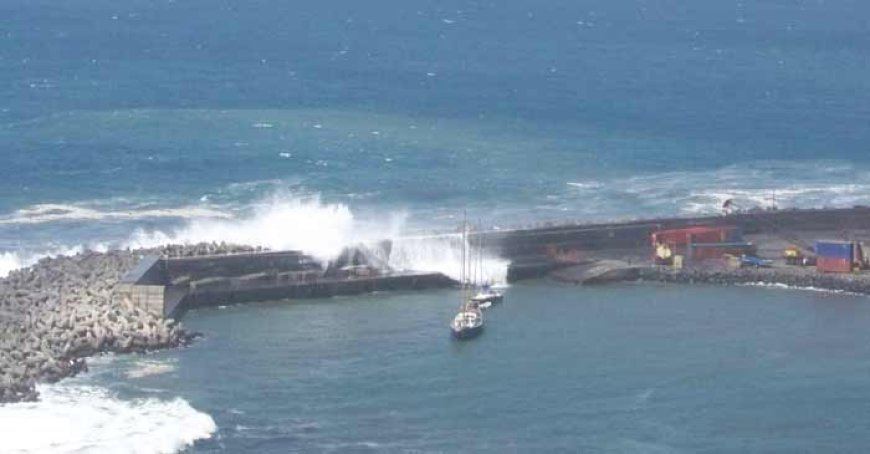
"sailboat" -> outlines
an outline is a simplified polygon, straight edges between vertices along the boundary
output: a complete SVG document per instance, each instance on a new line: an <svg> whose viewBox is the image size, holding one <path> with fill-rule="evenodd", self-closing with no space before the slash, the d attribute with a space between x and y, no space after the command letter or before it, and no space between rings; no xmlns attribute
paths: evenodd
<svg viewBox="0 0 870 454"><path fill-rule="evenodd" d="M502 303L503 299L503 294L494 289L491 282L485 281L484 264L484 235L478 234L478 259L476 269L476 273L480 280L475 279L477 290L475 295L470 299L480 307L485 309L494 304Z"/></svg>
<svg viewBox="0 0 870 454"><path fill-rule="evenodd" d="M461 340L473 338L479 335L483 332L484 324L483 314L478 304L467 297L467 291L469 284L467 277L467 264L468 260L467 247L467 225L464 221L462 236L462 248L460 276L460 283L461 287L460 296L460 307L450 324L451 333L454 338Z"/></svg>

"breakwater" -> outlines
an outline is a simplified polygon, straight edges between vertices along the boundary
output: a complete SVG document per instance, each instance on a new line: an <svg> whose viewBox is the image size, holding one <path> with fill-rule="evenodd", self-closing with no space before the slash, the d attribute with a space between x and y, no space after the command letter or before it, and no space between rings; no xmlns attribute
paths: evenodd
<svg viewBox="0 0 870 454"><path fill-rule="evenodd" d="M90 252L44 259L30 267L14 271L0 281L0 403L36 400L35 386L36 381L54 382L87 369L85 358L100 353L118 353L141 352L185 345L194 337L180 323L145 309L115 290L125 273L133 269L144 255L189 256L206 253L227 253L252 250L244 247L211 244L132 251Z"/></svg>
<svg viewBox="0 0 870 454"><path fill-rule="evenodd" d="M186 345L193 336L172 318L188 307L274 299L345 295L382 290L417 289L448 286L453 282L441 274L397 272L386 268L391 244L387 242L349 248L329 264L320 264L298 251L265 251L261 248L213 243L132 251L93 252L47 259L0 280L0 403L36 399L35 381L55 381L86 369L85 357L104 352L138 352ZM638 220L611 223L547 225L524 229L478 232L470 240L475 243L484 235L487 253L510 261L508 279L512 281L543 276L562 270L557 278L571 282L599 283L614 280L640 280L677 283L738 284L762 283L870 294L870 280L861 275L823 275L807 269L672 270L650 267L642 263L649 253L649 236L655 230L697 225L728 225L741 227L747 234L787 234L794 229L813 232L828 239L869 239L870 207L857 207L849 209L769 211L705 217Z"/></svg>
<svg viewBox="0 0 870 454"><path fill-rule="evenodd" d="M754 284L775 285L781 285L796 288L809 288L837 292L845 292L857 294L870 295L870 276L855 274L821 274L801 268L780 268L776 269L758 268L744 268L732 270L707 270L701 269L679 270L657 267L639 268L636 278L644 281L683 284L738 285Z"/></svg>
<svg viewBox="0 0 870 454"><path fill-rule="evenodd" d="M295 298L319 298L343 295L352 295L379 291L418 290L451 286L455 282L439 272L393 270L366 246L359 245L348 248L332 261L324 264L299 251L259 251L232 254L172 257L149 256L143 258L139 265L124 277L118 286L118 291L140 307L168 318L177 318L190 308Z"/></svg>
<svg viewBox="0 0 870 454"><path fill-rule="evenodd" d="M486 244L494 249L493 253L510 261L508 276L509 281L543 277L556 270L585 262L603 259L616 259L636 262L648 258L650 253L650 235L657 230L697 226L732 226L741 228L746 235L770 235L785 238L792 236L795 231L810 232L820 238L849 240L870 238L870 207L859 207L836 209L798 209L744 212L725 215L681 218L644 219L605 223L570 223L536 226L528 228L483 233Z"/></svg>

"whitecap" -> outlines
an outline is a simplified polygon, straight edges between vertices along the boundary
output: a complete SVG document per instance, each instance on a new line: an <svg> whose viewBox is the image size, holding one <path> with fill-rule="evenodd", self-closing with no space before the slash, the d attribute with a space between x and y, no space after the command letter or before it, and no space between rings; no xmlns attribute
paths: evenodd
<svg viewBox="0 0 870 454"><path fill-rule="evenodd" d="M230 215L220 210L204 206L192 206L169 208L140 208L124 210L102 210L85 205L61 204L37 204L17 210L10 215L0 217L0 224L38 224L62 221L103 220L107 219L136 220L151 218L201 218L205 217L220 218L226 218Z"/></svg>
<svg viewBox="0 0 870 454"><path fill-rule="evenodd" d="M397 238L393 240L392 248L388 263L393 268L403 270L428 271L440 272L458 281L462 260L463 245L460 234ZM471 278L478 282L485 282L506 286L509 261L490 253L486 253L482 258L482 264L478 263L471 273ZM466 243L465 250L472 250L471 245Z"/></svg>
<svg viewBox="0 0 870 454"><path fill-rule="evenodd" d="M759 282L752 282L736 284L739 286L758 287L772 289L804 291L834 294L857 296L867 296L862 294L836 289L829 289L811 286L795 286L782 283L774 283L758 281Z"/></svg>
<svg viewBox="0 0 870 454"><path fill-rule="evenodd" d="M331 204L322 202L318 196L298 197L281 192L257 203L247 214L231 219L192 219L183 227L166 231L138 231L124 244L130 248L151 247L171 243L192 244L201 242L222 241L233 243L263 246L275 250L301 250L324 260L332 258L348 245L365 241L382 239L398 232L401 222L396 216L387 216L385 222L370 226L358 222L348 205L337 203Z"/></svg>
<svg viewBox="0 0 870 454"><path fill-rule="evenodd" d="M196 441L210 438L217 428L212 416L194 409L185 399L160 400L155 398L123 400L99 387L67 384L37 386L42 398L39 402L0 406L0 425L3 429L3 435L0 439L0 451L7 453L62 453L73 452L84 453L125 452L146 454L178 452Z"/></svg>
<svg viewBox="0 0 870 454"><path fill-rule="evenodd" d="M34 264L39 260L46 257L51 257L65 255L74 255L84 250L83 246L77 245L78 246L58 247L38 252L12 251L7 251L0 253L0 278L5 277L11 272ZM101 249L101 245L95 245L94 250Z"/></svg>
<svg viewBox="0 0 870 454"><path fill-rule="evenodd" d="M13 252L2 252L0 255L0 278L7 276L10 272L24 267L26 266L22 259L17 253Z"/></svg>

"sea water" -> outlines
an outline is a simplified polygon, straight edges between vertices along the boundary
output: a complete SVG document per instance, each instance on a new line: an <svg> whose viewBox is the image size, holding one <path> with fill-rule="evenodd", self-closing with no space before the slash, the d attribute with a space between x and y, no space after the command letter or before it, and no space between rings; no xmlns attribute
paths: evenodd
<svg viewBox="0 0 870 454"><path fill-rule="evenodd" d="M529 281L506 288L505 303L488 311L485 334L471 342L456 342L449 336L448 323L459 301L457 292L389 293L324 300L287 301L195 310L186 315L188 326L206 333L193 347L143 356L112 357L96 364L90 375L49 387L46 403L0 412L5 427L16 429L27 424L9 415L33 414L45 430L67 434L63 447L124 448L160 452L167 442L199 439L188 452L644 452L859 452L868 444L867 375L870 370L870 305L865 298L798 290L626 284L613 287L581 287ZM56 402L56 395L71 389L85 396L82 402ZM87 419L88 406L109 407L110 414ZM20 446L42 447L37 440L19 437ZM104 420L120 418L109 426Z"/></svg>
<svg viewBox="0 0 870 454"><path fill-rule="evenodd" d="M322 259L355 241L396 238L393 266L456 273L459 254L454 241L430 234L455 232L464 211L487 228L506 228L552 221L585 221L718 213L727 198L743 208L845 206L870 203L868 27L864 2L568 1L325 2L229 1L11 1L0 6L0 275L48 255L176 242L225 241L304 250ZM458 346L443 336L457 296L440 292L244 306L191 312L184 321L207 336L190 349L150 355L99 359L89 375L43 388L44 402L0 409L3 421L50 420L56 437L31 436L43 426L19 426L17 439L0 442L7 449L171 452L195 442L194 451L535 450L641 451L854 450L863 445L864 298L753 288L728 289L619 286L592 290L537 283L512 286L505 305L490 312L485 336L471 344ZM505 262L489 257L491 278L503 279Z"/></svg>

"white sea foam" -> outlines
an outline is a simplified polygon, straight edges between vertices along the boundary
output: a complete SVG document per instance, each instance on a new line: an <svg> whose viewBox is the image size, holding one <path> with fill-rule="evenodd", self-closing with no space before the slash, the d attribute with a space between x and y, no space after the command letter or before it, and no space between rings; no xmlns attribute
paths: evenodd
<svg viewBox="0 0 870 454"><path fill-rule="evenodd" d="M190 244L215 241L263 246L275 250L301 250L323 261L334 258L346 246L388 239L394 240L389 264L396 269L405 270L441 272L452 277L458 277L460 267L461 245L456 235L407 238L401 234L406 228L406 213L396 212L369 216L365 219L358 218L347 205L339 203L325 203L318 196L300 197L281 192L255 204L248 212L231 217L214 215L209 209L201 212L201 216L189 219L180 227L157 230L137 230L127 240L113 242L114 246L137 248L152 247L172 243ZM83 245L34 253L5 252L0 255L0 276L5 276L9 271L33 264L42 257L63 254L74 254L83 250ZM507 262L497 257L484 257L483 280L498 283L505 283ZM102 250L108 247L103 245L87 245L88 249Z"/></svg>
<svg viewBox="0 0 870 454"><path fill-rule="evenodd" d="M409 238L398 238L394 240L389 263L391 267L398 269L440 272L459 281L462 258L462 241L459 234L449 235ZM508 261L490 254L485 254L482 259L475 257L469 261L472 263L468 278L478 282L487 282L502 285L506 284ZM476 254L471 246L466 244L466 250L471 252L472 257Z"/></svg>
<svg viewBox="0 0 870 454"><path fill-rule="evenodd" d="M35 224L62 221L102 220L110 219L133 220L152 218L227 218L231 216L224 211L202 206L197 206L174 208L141 208L125 210L101 210L85 206L58 204L39 204L17 210L10 215L0 218L0 224Z"/></svg>
<svg viewBox="0 0 870 454"><path fill-rule="evenodd" d="M38 252L23 252L9 251L0 253L0 278L5 277L12 271L32 265L42 258L64 255L74 255L83 251L83 247L79 245L75 246L63 247L58 247ZM94 250L102 250L106 247L102 245L94 245L89 249Z"/></svg>
<svg viewBox="0 0 870 454"><path fill-rule="evenodd" d="M760 287L764 288L786 290L809 291L814 292L847 295L864 296L864 295L857 293L834 289L828 289L810 286L794 286L781 283L755 282L737 284L741 286Z"/></svg>
<svg viewBox="0 0 870 454"><path fill-rule="evenodd" d="M233 219L197 219L189 221L185 226L171 231L137 231L125 245L132 248L153 246L170 243L195 243L205 241L221 241L262 246L277 250L301 250L323 260L335 258L345 246L387 239L393 239L389 265L398 270L436 271L457 278L460 267L461 243L456 235L407 238L402 236L406 217L402 212L378 216L373 220L359 220L348 206L340 203L326 203L317 197L297 197L284 193L273 196L257 205L248 215ZM483 273L485 280L504 284L506 276L507 261L494 257L485 257Z"/></svg>
<svg viewBox="0 0 870 454"><path fill-rule="evenodd" d="M175 370L175 366L174 361L142 360L138 360L126 373L127 377L135 379L156 375L164 374Z"/></svg>
<svg viewBox="0 0 870 454"><path fill-rule="evenodd" d="M26 266L22 261L21 257L17 253L13 252L2 252L0 255L0 278L7 276L9 272Z"/></svg>
<svg viewBox="0 0 870 454"><path fill-rule="evenodd" d="M577 212L594 216L627 214L628 210L637 215L699 215L720 214L725 201L731 199L737 207L747 209L751 208L788 207L800 208L821 207L847 207L860 204L870 204L870 173L868 169L839 162L820 161L806 162L767 161L736 164L711 170L667 172L596 181L567 182L568 190L566 199L562 200L563 205ZM800 175L800 181L796 181L795 175Z"/></svg>
<svg viewBox="0 0 870 454"><path fill-rule="evenodd" d="M7 453L104 453L175 453L199 440L210 438L217 428L212 417L195 409L184 399L162 400L152 398L144 399L122 400L99 387L62 383L37 386L42 398L39 402L0 406L0 425L3 429L0 439L0 451Z"/></svg>
<svg viewBox="0 0 870 454"><path fill-rule="evenodd" d="M338 203L332 204L324 203L317 197L301 198L281 193L255 205L249 214L231 219L193 219L182 227L169 231L137 231L126 245L132 247L149 247L170 243L195 243L205 241L221 241L262 246L277 250L301 250L325 260L335 257L347 245L395 236L403 221L401 216L386 216L383 222L369 223L358 222L348 206Z"/></svg>

